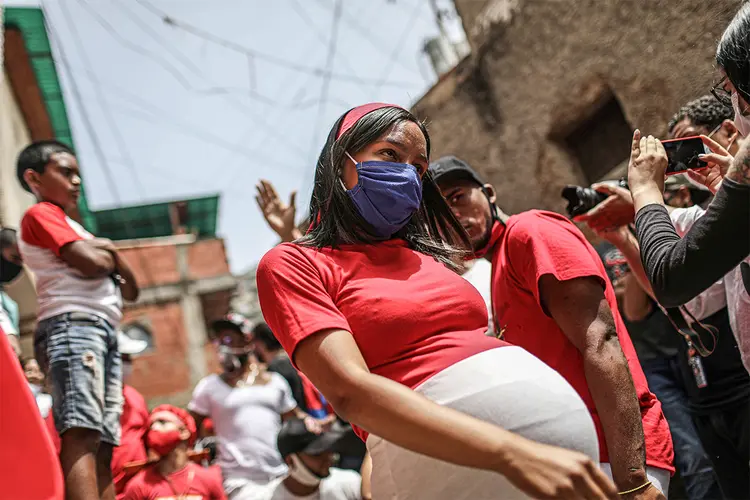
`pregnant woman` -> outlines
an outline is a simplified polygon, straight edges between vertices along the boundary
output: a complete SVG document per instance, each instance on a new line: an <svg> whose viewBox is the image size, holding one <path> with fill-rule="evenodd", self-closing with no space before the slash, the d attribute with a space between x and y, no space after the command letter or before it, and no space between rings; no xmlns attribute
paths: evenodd
<svg viewBox="0 0 750 500"><path fill-rule="evenodd" d="M304 238L277 246L265 255L257 269L257 286L263 315L294 363L310 379L343 418L350 421L366 444L373 460L373 499L426 499L617 498L615 487L599 470L598 443L591 417L575 391L561 376L522 349L484 335L488 323L487 310L479 292L458 274L469 241L428 173L430 146L427 130L410 112L393 105L375 103L351 109L336 122L319 157L310 209L312 224Z"/></svg>

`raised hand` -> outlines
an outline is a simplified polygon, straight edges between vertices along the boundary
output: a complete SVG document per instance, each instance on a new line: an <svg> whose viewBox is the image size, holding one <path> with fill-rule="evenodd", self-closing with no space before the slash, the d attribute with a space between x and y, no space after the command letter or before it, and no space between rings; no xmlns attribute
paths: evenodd
<svg viewBox="0 0 750 500"><path fill-rule="evenodd" d="M289 203L285 204L280 198L274 187L269 181L261 180L256 186L257 194L255 198L258 205L261 210L266 221L273 231L277 233L284 242L290 242L300 236L299 232L296 228L295 223L296 209L295 205L296 191L293 191L290 195Z"/></svg>

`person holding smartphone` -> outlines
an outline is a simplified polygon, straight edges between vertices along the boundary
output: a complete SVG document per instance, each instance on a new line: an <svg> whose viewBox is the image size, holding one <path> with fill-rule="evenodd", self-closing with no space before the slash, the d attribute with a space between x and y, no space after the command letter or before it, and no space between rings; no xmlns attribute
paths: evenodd
<svg viewBox="0 0 750 500"><path fill-rule="evenodd" d="M631 158L628 169L628 179L636 210L636 228L644 265L656 296L661 304L668 307L678 306L687 302L740 264L739 273L746 269L740 294L750 293L750 264L746 261L750 253L750 143L745 140L724 175L714 201L706 212L683 238L678 235L671 222L662 197L664 178L668 160L661 142L651 136L644 136L636 129L631 146ZM750 3L742 5L721 38L717 48L716 59L722 78L712 89L712 93L722 102L735 108L735 126L744 137L750 132L750 66L747 55L750 51ZM744 325L734 329L740 338L750 336ZM746 356L750 354L741 346Z"/></svg>

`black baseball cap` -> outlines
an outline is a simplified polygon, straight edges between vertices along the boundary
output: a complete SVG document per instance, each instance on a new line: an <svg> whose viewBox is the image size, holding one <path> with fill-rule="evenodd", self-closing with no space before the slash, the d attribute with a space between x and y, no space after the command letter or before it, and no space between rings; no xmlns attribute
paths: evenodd
<svg viewBox="0 0 750 500"><path fill-rule="evenodd" d="M252 335L252 325L243 315L236 313L230 313L211 323L211 335L216 335L217 331L223 328L229 328L235 330L246 337L250 338Z"/></svg>
<svg viewBox="0 0 750 500"><path fill-rule="evenodd" d="M467 163L454 156L446 156L440 158L429 166L429 170L436 182L443 178L449 177L457 179L467 179L476 183L480 186L484 186L485 182L481 178Z"/></svg>
<svg viewBox="0 0 750 500"><path fill-rule="evenodd" d="M299 419L290 419L284 423L277 437L277 446L282 457L297 453L303 453L311 455L317 455L328 452L339 452L339 445L346 434L340 427L334 427L330 430L320 434L316 434L308 430L303 420Z"/></svg>

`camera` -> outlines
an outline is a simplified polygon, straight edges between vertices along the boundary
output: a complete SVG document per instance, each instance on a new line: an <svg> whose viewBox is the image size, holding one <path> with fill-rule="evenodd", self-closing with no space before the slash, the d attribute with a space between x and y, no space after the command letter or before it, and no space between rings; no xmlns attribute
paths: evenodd
<svg viewBox="0 0 750 500"><path fill-rule="evenodd" d="M585 187L568 185L563 188L561 195L568 203L566 210L570 217L575 217L584 214L605 200L609 195L601 193L589 187ZM629 188L624 178L618 181L611 181L605 183L625 188Z"/></svg>

